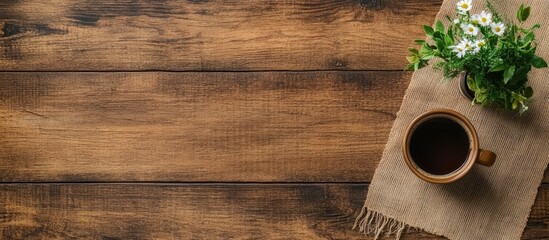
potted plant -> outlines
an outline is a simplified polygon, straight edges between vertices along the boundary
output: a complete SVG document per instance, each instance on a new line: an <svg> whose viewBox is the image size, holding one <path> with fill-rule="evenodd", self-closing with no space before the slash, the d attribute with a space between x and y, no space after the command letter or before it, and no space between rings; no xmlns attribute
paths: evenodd
<svg viewBox="0 0 549 240"><path fill-rule="evenodd" d="M522 27L530 14L530 7L521 5L518 10L516 16L518 24L508 21L497 13L489 2L486 4L487 9L479 13L471 14L472 5L471 0L462 0L457 3L455 20L448 17L449 23L446 29L441 21L437 21L434 27L427 26L423 27L428 40L414 40L421 47L409 49L410 55L406 58L410 63L405 69L410 70L417 70L428 65L431 58L438 58L442 60L435 63L434 68L442 71L445 78L450 79L462 75L462 93L469 96L474 104L495 106L522 113L528 109L527 105L533 95L533 90L528 84L528 74L532 68L542 68L547 67L546 61L535 54L536 48L536 42L534 32L540 25L536 24L529 28Z"/></svg>

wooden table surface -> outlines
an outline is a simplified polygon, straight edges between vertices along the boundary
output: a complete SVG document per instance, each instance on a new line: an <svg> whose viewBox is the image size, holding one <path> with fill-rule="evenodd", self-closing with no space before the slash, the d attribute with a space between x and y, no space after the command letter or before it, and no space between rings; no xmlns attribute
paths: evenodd
<svg viewBox="0 0 549 240"><path fill-rule="evenodd" d="M0 239L13 239L368 239L350 228L361 207L411 75L404 71L406 48L412 46L412 40L423 37L421 26L432 22L442 0L328 0L257 1L201 0L116 0L1 0L0 5L0 185ZM546 173L523 236L524 240L549 237L549 177ZM440 239L425 232L410 230L405 236L409 239Z"/></svg>

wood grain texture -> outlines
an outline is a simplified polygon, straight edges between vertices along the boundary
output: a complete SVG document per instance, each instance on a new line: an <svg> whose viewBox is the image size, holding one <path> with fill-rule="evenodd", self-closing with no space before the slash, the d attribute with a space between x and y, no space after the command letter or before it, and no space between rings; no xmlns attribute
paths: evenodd
<svg viewBox="0 0 549 240"><path fill-rule="evenodd" d="M394 118L411 75L403 71L385 72L355 72L171 73L0 73L0 181L6 182L19 181L67 181L71 182L92 181L241 181L250 182L267 181L359 182L369 181L380 158Z"/></svg>
<svg viewBox="0 0 549 240"><path fill-rule="evenodd" d="M0 235L8 239L370 239L351 229L355 217L362 206L367 185L326 184L316 185L267 185L263 184L257 185L194 185L84 184L49 184L45 185L25 184L1 184L0 189ZM522 239L542 239L549 236L549 187L545 184L540 189L527 226ZM443 239L424 232L409 230L404 239Z"/></svg>
<svg viewBox="0 0 549 240"><path fill-rule="evenodd" d="M406 48L413 46L412 40L424 37L421 26L432 22L442 2L429 0L335 0L261 1L195 0L182 1L172 0L157 1L143 0L44 0L22 1L0 1L0 69L20 71L61 70L119 70L123 71L136 70L306 70L346 69L363 70L402 70L406 64Z"/></svg>

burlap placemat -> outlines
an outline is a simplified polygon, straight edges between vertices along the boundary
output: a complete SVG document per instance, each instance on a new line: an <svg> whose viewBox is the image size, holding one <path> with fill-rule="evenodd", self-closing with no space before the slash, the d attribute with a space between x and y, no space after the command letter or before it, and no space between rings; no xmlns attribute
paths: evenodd
<svg viewBox="0 0 549 240"><path fill-rule="evenodd" d="M533 69L529 76L529 80L534 90L534 101L527 112L518 118L516 114L499 110L474 106L460 95L457 80L447 82L443 80L442 73L428 67L414 73L401 107L393 126L380 163L376 171L369 189L364 208L357 220L356 226L361 232L373 234L376 238L387 233L394 233L398 237L406 226L416 227L432 233L454 239L519 239L526 225L529 214L549 160L549 69ZM406 166L401 153L401 139L407 125L420 114L435 108L447 108L455 110L466 116L477 129L481 147L494 151L498 157L495 164L489 168L477 164L463 179L451 184L438 185L425 182L416 177ZM521 3L532 6L532 14L524 26L540 23L542 27L535 32L538 42L537 54L549 60L549 1L523 1L501 0L492 2L496 10L511 19L515 18L516 11ZM457 0L445 0L436 19L445 20L445 16L453 16ZM474 1L473 13L485 8L485 1Z"/></svg>

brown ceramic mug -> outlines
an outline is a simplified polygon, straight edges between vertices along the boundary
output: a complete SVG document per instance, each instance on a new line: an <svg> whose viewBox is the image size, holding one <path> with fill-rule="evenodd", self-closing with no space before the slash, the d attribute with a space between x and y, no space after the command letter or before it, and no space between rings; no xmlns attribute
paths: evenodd
<svg viewBox="0 0 549 240"><path fill-rule="evenodd" d="M485 166L491 166L495 163L496 156L493 152L479 148L479 143L477 133L470 121L461 114L452 110L446 109L435 109L422 114L413 120L406 130L403 139L402 149L405 162L414 174L425 181L433 183L449 183L459 179L469 172L475 163L478 163Z"/></svg>

